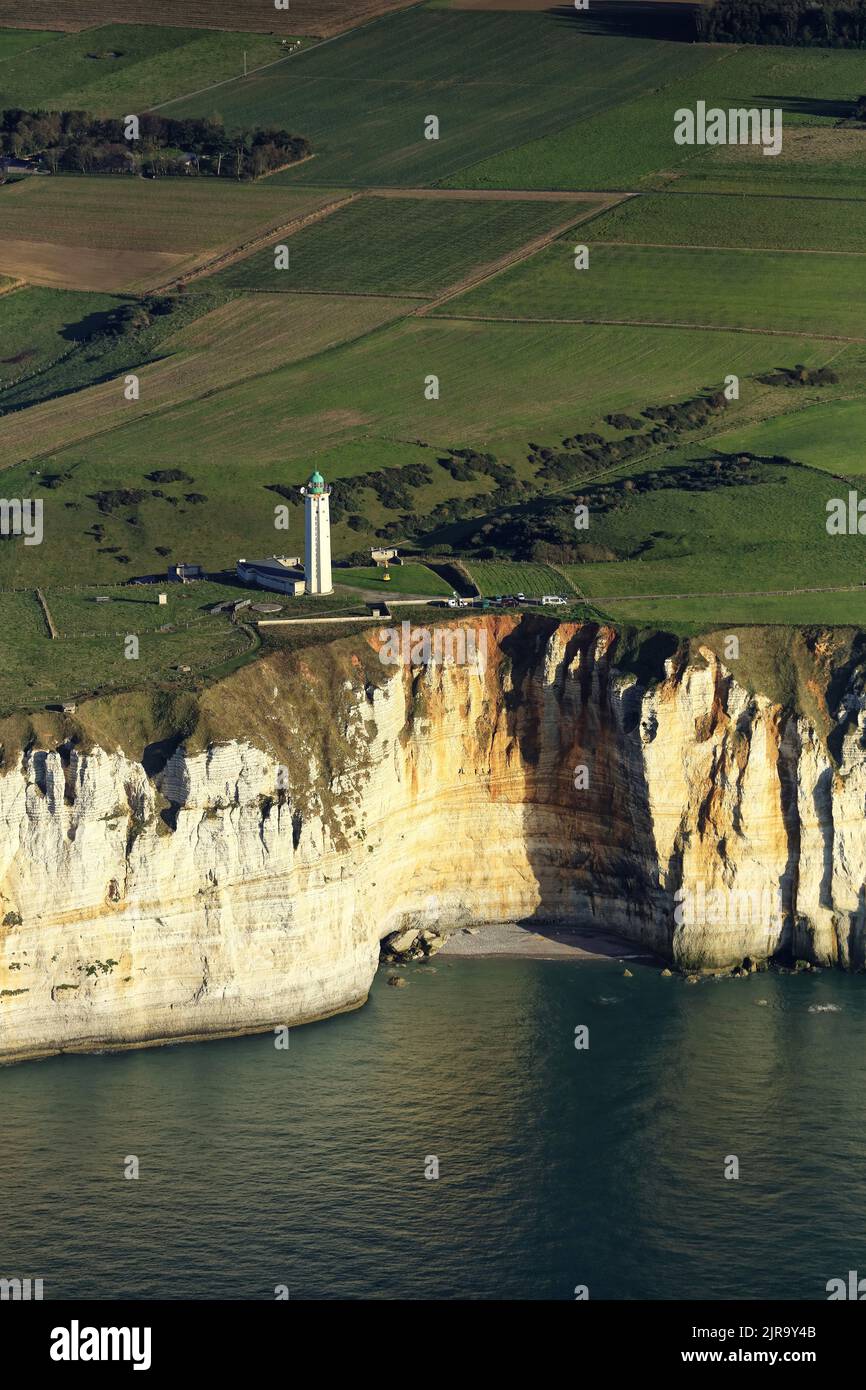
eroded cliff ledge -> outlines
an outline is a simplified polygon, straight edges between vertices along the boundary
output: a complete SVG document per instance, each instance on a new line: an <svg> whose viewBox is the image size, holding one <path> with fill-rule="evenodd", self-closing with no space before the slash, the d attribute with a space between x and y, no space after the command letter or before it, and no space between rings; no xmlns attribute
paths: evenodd
<svg viewBox="0 0 866 1390"><path fill-rule="evenodd" d="M167 710L139 697L87 706L62 726L0 727L4 756L0 790L0 1061L81 1048L126 1046L298 1024L363 1004L377 965L380 938L404 924L458 926L529 918L568 925L603 923L688 968L729 965L782 952L857 969L866 961L866 759L863 682L848 641L842 660L831 633L800 640L808 669L801 682L811 714L740 684L709 644L670 645L651 681L613 628L498 615L474 620L486 633L486 665L384 666L376 630L297 653L275 651L201 695L193 708ZM588 786L575 787L578 767L587 768Z"/></svg>

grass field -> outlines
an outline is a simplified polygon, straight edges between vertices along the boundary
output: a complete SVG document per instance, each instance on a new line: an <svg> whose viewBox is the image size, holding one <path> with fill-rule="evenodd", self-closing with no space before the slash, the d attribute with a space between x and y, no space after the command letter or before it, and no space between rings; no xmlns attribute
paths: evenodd
<svg viewBox="0 0 866 1390"><path fill-rule="evenodd" d="M866 571L866 541L860 536L828 536L826 501L840 495L838 481L807 467L758 465L756 484L733 487L718 487L708 492L666 489L634 497L618 510L593 517L591 501L589 539L626 558L615 561L564 567L587 597L601 602L658 595L712 595L695 602L708 621L728 608L728 596L766 590L802 589L861 583ZM737 601L748 609L748 598Z"/></svg>
<svg viewBox="0 0 866 1390"><path fill-rule="evenodd" d="M607 411L637 407L658 400L660 374L665 378L664 398L678 397L701 385L720 384L728 370L746 375L783 363L824 361L827 347L799 338L766 339L758 335L690 334L661 329L630 330L600 326L486 324L443 320L410 320L333 353L241 383L211 397L128 425L88 446L89 457L142 459L161 467L208 436L210 466L217 470L243 457L246 467L284 467L289 481L301 481L307 458L364 436L429 441L436 445L488 447L515 461L524 459L529 439L559 439L591 424ZM442 389L439 402L425 399L424 378L432 363L438 369ZM514 373L520 371L521 391L514 392Z"/></svg>
<svg viewBox="0 0 866 1390"><path fill-rule="evenodd" d="M148 180L126 177L33 176L0 189L0 272L63 288L113 290L141 288L167 280L209 257L310 212L334 199L330 192L303 191L203 178L171 178Z"/></svg>
<svg viewBox="0 0 866 1390"><path fill-rule="evenodd" d="M661 81L702 68L713 55L698 46L659 43L641 39L586 37L545 14L480 14L414 9L310 50L278 68L164 108L169 115L220 113L228 127L256 122L287 124L312 140L316 158L270 181L356 186L373 184L425 186L533 135L551 133L579 116L585 117L652 90ZM425 120L430 114L440 117L439 139L425 139Z"/></svg>
<svg viewBox="0 0 866 1390"><path fill-rule="evenodd" d="M60 638L64 640L95 633L101 636L156 633L168 626L200 625L205 630L220 630L228 620L225 616L211 614L210 609L219 603L262 595L257 591L252 591L235 580L222 582L206 580L187 584L172 582L149 585L107 585L87 590L49 589L43 591ZM157 598L160 591L166 595L166 605L160 605ZM108 599L108 603L96 601L97 596Z"/></svg>
<svg viewBox="0 0 866 1390"><path fill-rule="evenodd" d="M626 624L659 628L663 630L694 634L704 633L709 626L725 626L731 629L741 624L758 625L853 625L866 628L866 589L855 588L844 592L804 594L793 596L756 595L745 598L708 599L704 598L649 600L613 600L603 606L614 620ZM735 671L735 663L729 660L726 664Z"/></svg>
<svg viewBox="0 0 866 1390"><path fill-rule="evenodd" d="M276 10L273 5L250 4L250 0L183 0L183 19L191 25L204 28L274 33L280 36L299 34L315 35L335 33L378 14L405 7L415 0L291 0L290 10ZM111 22L136 25L143 15L139 0L28 0L27 22L37 26L73 31ZM178 19L178 6L174 0L148 0L147 17L155 25L172 25ZM18 0L0 0L0 25L21 23L21 10Z"/></svg>
<svg viewBox="0 0 866 1390"><path fill-rule="evenodd" d="M340 568L333 571L333 583L359 589L398 594L451 597L452 589L439 576L422 564L405 563L390 568L391 580L387 582L383 579L383 570L378 567L354 568Z"/></svg>
<svg viewBox="0 0 866 1390"><path fill-rule="evenodd" d="M28 109L76 109L121 116L243 73L244 49L250 69L281 57L280 39L270 35L245 35L150 25L113 25L55 36L53 42L19 43L15 62L0 63L0 108L18 106ZM137 19L152 17L139 7ZM0 30L0 59L5 48Z"/></svg>
<svg viewBox="0 0 866 1390"><path fill-rule="evenodd" d="M850 112L862 86L862 61L857 52L814 49L682 45L704 55L702 65L693 75L668 66L652 94L632 94L613 110L572 121L557 132L536 134L522 144L515 142L501 155L476 161L446 181L452 186L489 188L620 189L655 183L665 173L689 174L693 166L723 170L734 187L738 176L775 179L782 173L802 191L821 173L820 164L832 158L847 164L851 154L846 133L832 129L840 117ZM823 160L790 159L783 145L783 154L774 160L753 151L677 146L674 142L674 112L681 107L693 108L699 99L709 106L782 108L786 142L796 126L814 125L823 131Z"/></svg>
<svg viewBox="0 0 866 1390"><path fill-rule="evenodd" d="M485 561L474 560L466 563L467 570L483 597L514 595L521 592L528 597L540 597L547 594L567 597L577 592L566 573L547 565L533 562Z"/></svg>
<svg viewBox="0 0 866 1390"><path fill-rule="evenodd" d="M85 345L78 357L69 357L63 365L71 385L86 386L88 370L99 384L7 416L0 441L0 465L13 463L93 436L126 425L132 420L206 397L250 377L265 374L328 349L348 339L364 335L413 306L413 302L395 298L280 295L260 295L230 300L206 312L208 301L204 295L186 296L179 317L193 320L172 334L172 319L157 319L151 334L138 335L126 349L130 359L123 361L123 344L113 354L92 356ZM63 315L63 300L79 299L91 305L97 296L76 296L60 291L27 290L7 298L46 296L56 318ZM44 381L34 375L0 397L0 407L25 394L34 395ZM139 377L140 397L136 402L125 399L122 372L134 366ZM0 330L4 329L6 297L0 300Z"/></svg>
<svg viewBox="0 0 866 1390"><path fill-rule="evenodd" d="M289 242L289 269L277 271L272 247L235 262L215 277L219 285L238 289L305 290L432 295L476 270L536 239L592 213L603 203L577 203L368 197L349 203L324 219L296 233Z"/></svg>
<svg viewBox="0 0 866 1390"><path fill-rule="evenodd" d="M70 634L51 641L34 593L0 593L0 620L5 631L15 633L15 642L4 644L4 659L0 673L0 711L6 712L24 703L28 709L98 691L128 688L157 681L182 686L221 663L242 655L250 646L248 637L222 617L196 617L192 627L177 627L174 632L156 633L152 616L144 621L145 605L139 599L115 597L110 605L98 605L82 596L68 597L47 591L46 597L53 616L59 610ZM138 659L125 658L125 635L140 632ZM119 635L100 626L116 622ZM188 674L171 669L181 665L192 667ZM102 635L79 635L94 630ZM174 621L188 621L179 613Z"/></svg>
<svg viewBox="0 0 866 1390"><path fill-rule="evenodd" d="M15 384L45 373L50 365L78 350L87 339L92 323L122 302L115 297L58 291L40 288L24 288L0 297L0 409L7 404L11 389Z"/></svg>
<svg viewBox="0 0 866 1390"><path fill-rule="evenodd" d="M51 401L49 409L58 413L89 408L87 390L93 383L103 383L103 391L121 403L124 374L159 356L166 340L222 302L225 297L214 294L174 298L172 312L151 316L148 326L116 334L109 330L108 312L128 305L127 298L23 285L13 293L0 297L0 343L8 344L8 358L0 373L0 409L9 412L4 423L5 443L27 436L39 417L28 413L25 426L23 408Z"/></svg>
<svg viewBox="0 0 866 1390"><path fill-rule="evenodd" d="M22 55L30 50L55 40L56 34L42 31L19 29L0 29L0 64L13 60L19 61Z"/></svg>
<svg viewBox="0 0 866 1390"><path fill-rule="evenodd" d="M437 313L480 317L591 320L595 321L697 325L866 338L861 306L866 290L866 255L845 257L820 254L593 245L591 236L586 238L592 249L589 269L575 271L572 240L562 240L443 306Z"/></svg>
<svg viewBox="0 0 866 1390"><path fill-rule="evenodd" d="M783 209L775 197L706 195L685 196L665 194L648 194L623 202L595 221L592 230L593 241L609 243L779 250L817 250L866 254L866 203L854 201L827 202L804 198Z"/></svg>
<svg viewBox="0 0 866 1390"><path fill-rule="evenodd" d="M862 397L813 405L718 438L718 447L726 452L751 452L762 455L780 455L833 474L857 477L866 474L866 398Z"/></svg>
<svg viewBox="0 0 866 1390"><path fill-rule="evenodd" d="M678 189L737 191L753 196L767 195L818 196L830 199L862 199L866 194L866 130L861 126L820 122L813 125L793 125L787 128L780 156L772 159L763 158L761 150L751 146L720 147L703 153L689 162L683 177L672 185Z"/></svg>
<svg viewBox="0 0 866 1390"><path fill-rule="evenodd" d="M866 199L866 185L862 169L830 162L817 165L799 173L791 173L788 167L767 168L768 160L760 168L753 166L755 172L725 173L725 164L704 172L694 171L674 181L667 179L658 180L659 187L671 187L680 192L732 194L742 197L763 197L830 200L843 200L848 204Z"/></svg>

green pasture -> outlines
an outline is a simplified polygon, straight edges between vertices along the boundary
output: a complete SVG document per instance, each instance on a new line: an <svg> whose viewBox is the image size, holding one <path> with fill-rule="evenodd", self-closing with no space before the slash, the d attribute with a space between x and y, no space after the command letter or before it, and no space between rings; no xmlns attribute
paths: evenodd
<svg viewBox="0 0 866 1390"><path fill-rule="evenodd" d="M850 590L786 596L758 595L745 598L701 598L649 600L612 600L603 606L615 621L624 624L659 628L663 630L700 635L711 625L732 628L742 624L755 625L774 625L866 626L866 588L855 588ZM736 663L730 659L726 664L736 672Z"/></svg>
<svg viewBox="0 0 866 1390"><path fill-rule="evenodd" d="M17 63L22 62L22 55L44 44L57 41L60 36L56 33L47 31L2 28L0 32L0 64L13 61Z"/></svg>
<svg viewBox="0 0 866 1390"><path fill-rule="evenodd" d="M689 175L693 165L721 167L735 186L739 177L777 178L772 166L785 166L787 176L803 190L820 171L820 164L789 164L784 151L778 158L765 157L759 148L752 157L734 158L727 147L680 146L674 142L675 112L704 100L708 107L782 109L783 132L810 125L825 127L832 142L832 127L851 112L862 87L862 59L858 52L816 49L682 45L703 59L692 73L669 65L652 91L628 94L626 101L600 113L580 113L556 132L539 131L497 155L475 161L447 180L450 186L489 188L586 189L626 189L656 182L665 174ZM840 163L847 163L848 151L844 137L835 142L845 147Z"/></svg>
<svg viewBox="0 0 866 1390"><path fill-rule="evenodd" d="M805 198L782 208L777 198L747 195L682 195L673 184L669 193L647 194L623 202L592 223L592 238L603 242L666 246L693 246L725 248L754 248L770 250L854 252L866 256L866 202L847 201L827 202Z"/></svg>
<svg viewBox="0 0 866 1390"><path fill-rule="evenodd" d="M166 633L144 631L139 640L139 656L127 659L125 637L102 632L96 636L75 635L51 640L34 594L0 592L0 617L4 630L15 634L14 642L4 643L4 659L0 667L0 713L22 706L34 708L100 691L120 690L158 681L181 685L230 659L241 656L250 648L249 637L222 618L214 618ZM46 596L53 614L56 597L49 591ZM191 667L189 674L171 668L183 665ZM130 624L126 632L140 630ZM92 631L100 631L95 622Z"/></svg>
<svg viewBox="0 0 866 1390"><path fill-rule="evenodd" d="M82 351L82 347L99 327L106 314L123 302L115 296L27 287L0 296L0 409L9 401L27 394L25 384L53 367L59 369L63 360Z"/></svg>
<svg viewBox="0 0 866 1390"><path fill-rule="evenodd" d="M586 36L548 14L456 12L410 9L301 54L289 64L166 107L166 114L206 115L217 111L228 126L274 123L287 126L311 139L316 157L299 168L275 175L271 182L414 186L432 184L481 159L647 93L676 76L700 71L713 59L713 51L702 47L629 38ZM439 117L439 139L424 138L428 115Z"/></svg>
<svg viewBox="0 0 866 1390"><path fill-rule="evenodd" d="M866 397L810 405L717 438L714 446L729 453L748 452L766 456L779 455L838 476L862 477L866 471Z"/></svg>
<svg viewBox="0 0 866 1390"><path fill-rule="evenodd" d="M585 539L622 557L618 560L564 567L572 579L589 598L601 602L625 599L642 603L656 595L692 599L709 613L727 607L729 596L858 584L866 577L866 537L827 534L827 501L840 495L837 482L819 471L793 465L783 466L759 465L756 483L697 491L667 488L632 497L616 510L594 514L590 495L590 526ZM748 607L749 598L737 599ZM706 603L698 595L711 595Z"/></svg>
<svg viewBox="0 0 866 1390"><path fill-rule="evenodd" d="M559 240L530 258L443 305L438 314L521 319L553 319L665 324L858 338L866 338L862 306L866 293L866 256L678 248L594 245L588 230L584 241L578 228L573 238ZM589 268L575 270L574 248L581 243L590 246Z"/></svg>

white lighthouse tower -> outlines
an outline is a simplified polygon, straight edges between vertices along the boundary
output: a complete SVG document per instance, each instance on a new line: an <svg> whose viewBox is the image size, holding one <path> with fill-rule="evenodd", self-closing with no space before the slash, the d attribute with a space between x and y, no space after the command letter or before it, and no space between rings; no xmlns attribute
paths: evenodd
<svg viewBox="0 0 866 1390"><path fill-rule="evenodd" d="M315 470L301 491L305 498L305 570L306 592L310 594L331 594L332 585L329 503L330 486L326 485L323 476Z"/></svg>

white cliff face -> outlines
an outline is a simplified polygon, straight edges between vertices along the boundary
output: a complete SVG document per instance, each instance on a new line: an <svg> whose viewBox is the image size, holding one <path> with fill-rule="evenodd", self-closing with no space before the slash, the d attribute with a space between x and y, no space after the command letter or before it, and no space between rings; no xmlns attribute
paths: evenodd
<svg viewBox="0 0 866 1390"><path fill-rule="evenodd" d="M483 618L488 637L486 670L463 666L382 669L374 686L355 655L331 681L328 716L311 733L303 706L280 692L286 656L264 658L259 689L268 689L264 718L291 730L291 760L243 736L194 755L177 750L153 778L120 751L30 751L0 776L0 1060L262 1030L321 1018L363 1004L376 968L381 937L403 925L448 927L520 919L606 925L689 967L735 965L785 948L816 961L859 967L865 958L866 756L855 710L836 766L814 728L739 688L711 653L645 692L612 665L613 630Z"/></svg>

